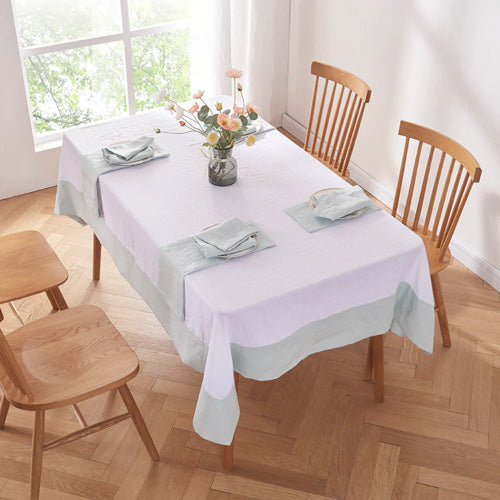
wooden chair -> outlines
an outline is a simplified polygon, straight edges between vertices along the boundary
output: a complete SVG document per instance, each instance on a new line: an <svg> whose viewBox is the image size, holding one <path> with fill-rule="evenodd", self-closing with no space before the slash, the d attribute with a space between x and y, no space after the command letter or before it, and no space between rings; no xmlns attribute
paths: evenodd
<svg viewBox="0 0 500 500"><path fill-rule="evenodd" d="M68 309L67 304L59 288L68 278L67 271L41 233L34 231L24 231L0 237L0 304L8 303L22 324L24 323L19 313L14 305L13 301L40 293L45 292L53 308L57 310ZM0 309L0 322L4 318Z"/></svg>
<svg viewBox="0 0 500 500"><path fill-rule="evenodd" d="M129 418L133 421L152 459L158 461L159 455L127 384L140 371L137 357L120 333L116 330L102 310L94 306L79 306L36 321L16 330L5 337L0 329L0 384L4 394L0 407L0 429L3 429L9 406L35 412L31 469L30 499L38 499L41 479L42 452L89 435ZM45 411L79 402L117 388L127 409L127 412L92 425L82 424L83 428L53 441L44 443L44 429Z"/></svg>
<svg viewBox="0 0 500 500"><path fill-rule="evenodd" d="M342 177L349 177L348 167L363 115L366 103L370 101L371 91L369 86L355 75L334 67L314 61L311 66L311 73L316 76L305 141L304 148L309 153ZM318 103L320 80L324 83L320 101ZM324 114L326 101L328 101L326 114Z"/></svg>
<svg viewBox="0 0 500 500"><path fill-rule="evenodd" d="M392 215L419 235L424 241L428 259L436 307L443 343L448 348L451 344L447 316L438 273L451 262L451 254L448 247L470 192L473 184L480 180L481 170L478 163L469 151L452 139L431 129L401 120L399 134L406 137L400 172L392 211ZM398 209L401 203L402 216L398 216ZM414 156L413 165L407 159ZM412 152L409 156L410 144ZM408 187L403 190L403 184ZM406 168L407 163L411 164Z"/></svg>

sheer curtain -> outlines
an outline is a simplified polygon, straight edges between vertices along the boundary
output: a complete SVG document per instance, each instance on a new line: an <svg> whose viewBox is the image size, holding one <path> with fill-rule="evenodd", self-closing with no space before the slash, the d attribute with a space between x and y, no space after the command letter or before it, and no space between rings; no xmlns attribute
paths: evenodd
<svg viewBox="0 0 500 500"><path fill-rule="evenodd" d="M276 126L281 125L281 115L286 112L287 97L290 0L192 0L190 39L191 79L193 90L205 89L206 95L231 94L231 80L225 76L224 71L232 67L242 70L244 74L241 80L244 90L246 100L259 106L262 116Z"/></svg>

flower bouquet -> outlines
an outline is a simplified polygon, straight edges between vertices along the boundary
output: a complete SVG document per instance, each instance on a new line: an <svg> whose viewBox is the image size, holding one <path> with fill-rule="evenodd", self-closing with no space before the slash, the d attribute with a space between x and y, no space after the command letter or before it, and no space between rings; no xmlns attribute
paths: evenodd
<svg viewBox="0 0 500 500"><path fill-rule="evenodd" d="M237 164L236 159L232 157L232 149L235 143L241 140L246 135L245 143L251 147L255 142L255 136L250 131L255 128L252 124L258 117L258 108L254 105L245 102L242 85L237 81L242 75L242 71L233 68L225 72L227 76L233 79L233 109L223 109L222 103L218 102L214 104L214 109L206 103L203 97L204 91L200 90L191 96L196 100L188 109L173 100L168 98L165 91L161 91L156 101L160 102L167 99L166 109L172 112L181 127L185 127L187 132L196 132L206 137L203 145L211 149L209 164L209 180L213 184L226 186L236 182L237 174ZM164 132L159 129L154 130L158 133ZM238 95L240 99L240 105L238 101Z"/></svg>

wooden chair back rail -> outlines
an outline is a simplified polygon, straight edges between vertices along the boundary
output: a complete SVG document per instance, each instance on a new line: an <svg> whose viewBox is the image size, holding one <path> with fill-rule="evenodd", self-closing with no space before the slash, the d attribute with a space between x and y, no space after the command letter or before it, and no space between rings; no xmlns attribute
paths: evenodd
<svg viewBox="0 0 500 500"><path fill-rule="evenodd" d="M28 384L23 372L16 359L1 329L0 330L0 364L4 369L7 376L10 380L21 393L27 396L31 400L35 399L34 398L33 394Z"/></svg>
<svg viewBox="0 0 500 500"><path fill-rule="evenodd" d="M464 148L450 138L426 128L406 122L401 122L400 135L406 136L404 149L392 212L392 216L396 216L402 195L404 178L409 177L409 186L406 195L404 211L401 219L403 223L415 231L421 231L425 237L430 231L430 240L439 251L438 258L443 259L474 182L478 182L481 174L481 170L473 156ZM408 155L410 140L418 141L411 171L407 172ZM431 179L431 172L436 149L442 149L434 180ZM426 165L420 185L417 189L417 176L421 165ZM415 197L418 201L413 219L409 221L412 202ZM430 146L429 152L425 160L422 153L424 144ZM432 189L428 203L425 208L424 203L430 184ZM447 156L451 157L446 170L445 164ZM424 218L423 226L419 225L422 218ZM434 211L437 198L439 199L435 212ZM429 228L433 219L432 229Z"/></svg>
<svg viewBox="0 0 500 500"><path fill-rule="evenodd" d="M311 66L311 74L325 78L329 80L337 82L343 86L351 89L365 101L369 102L371 94L371 89L365 82L355 75L343 70L320 62L314 61Z"/></svg>
<svg viewBox="0 0 500 500"><path fill-rule="evenodd" d="M348 166L357 136L366 104L369 100L371 91L365 83L354 75L321 63L313 62L311 72L316 75L307 128L304 149L342 176L346 175Z"/></svg>

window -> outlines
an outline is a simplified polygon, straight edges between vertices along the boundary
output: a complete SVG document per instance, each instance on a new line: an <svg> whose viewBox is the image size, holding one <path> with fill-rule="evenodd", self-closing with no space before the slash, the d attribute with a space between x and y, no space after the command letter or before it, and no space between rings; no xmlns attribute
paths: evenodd
<svg viewBox="0 0 500 500"><path fill-rule="evenodd" d="M189 97L188 21L190 0L13 0L14 8L35 140L37 144L59 138L62 130L78 125L130 114L156 106L155 97L160 88L165 87L175 100L185 100Z"/></svg>

